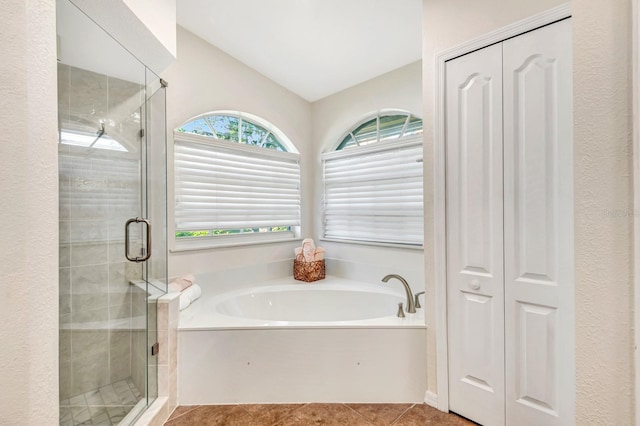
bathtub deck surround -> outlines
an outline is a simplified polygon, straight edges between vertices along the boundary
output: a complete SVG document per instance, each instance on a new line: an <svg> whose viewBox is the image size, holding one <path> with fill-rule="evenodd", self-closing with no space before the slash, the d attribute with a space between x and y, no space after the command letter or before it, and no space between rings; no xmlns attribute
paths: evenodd
<svg viewBox="0 0 640 426"><path fill-rule="evenodd" d="M169 426L198 425L202 426L227 424L240 425L281 426L319 424L329 425L398 426L429 424L444 426L459 426L474 425L474 423L452 413L444 413L424 404L288 404L268 405L259 404L255 405L220 405L198 406L179 406L164 425Z"/></svg>
<svg viewBox="0 0 640 426"><path fill-rule="evenodd" d="M395 317L397 304L405 300L405 292L401 286L389 286L377 282L363 282L339 277L329 276L319 285L310 285L296 280L289 276L255 283L219 288L211 283L202 281L203 294L200 300L188 309L180 313L180 331L224 330L230 329L335 328L347 327L354 328L397 327L404 328L425 328L424 310L420 309L403 319Z"/></svg>
<svg viewBox="0 0 640 426"><path fill-rule="evenodd" d="M401 287L391 287L375 282L362 282L329 276L321 285L310 285L296 281L291 277L271 280L222 292L203 282L203 297L190 308L180 313L178 375L179 402L188 405L204 404L341 402L414 403L423 401L426 389L426 361L425 357L426 331L423 308L403 318L396 317L397 304L405 299Z"/></svg>

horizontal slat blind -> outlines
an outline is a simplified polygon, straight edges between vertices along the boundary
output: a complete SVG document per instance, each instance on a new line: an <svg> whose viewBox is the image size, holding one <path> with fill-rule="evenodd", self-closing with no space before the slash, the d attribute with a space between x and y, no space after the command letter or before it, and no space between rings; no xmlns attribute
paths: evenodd
<svg viewBox="0 0 640 426"><path fill-rule="evenodd" d="M324 237L331 239L355 240L372 242L423 245L423 191L422 144L418 139L414 141L390 145L388 149L349 148L342 157L339 150L323 156L324 178ZM361 150L359 156L356 150Z"/></svg>
<svg viewBox="0 0 640 426"><path fill-rule="evenodd" d="M281 226L298 226L300 222L300 170L297 155L260 148L254 150L242 145L235 146L231 142L212 143L181 140L178 133L175 140L175 180L176 208L175 213L176 231L189 231L223 229L257 228ZM261 155L261 151L265 151L265 155Z"/></svg>

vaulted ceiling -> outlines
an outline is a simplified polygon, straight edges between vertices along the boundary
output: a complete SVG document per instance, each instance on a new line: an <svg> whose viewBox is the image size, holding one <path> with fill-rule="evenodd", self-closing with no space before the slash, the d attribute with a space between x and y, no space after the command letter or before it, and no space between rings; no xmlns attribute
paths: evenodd
<svg viewBox="0 0 640 426"><path fill-rule="evenodd" d="M309 101L317 100L415 61L421 59L422 0L177 0L178 24L276 82Z"/></svg>

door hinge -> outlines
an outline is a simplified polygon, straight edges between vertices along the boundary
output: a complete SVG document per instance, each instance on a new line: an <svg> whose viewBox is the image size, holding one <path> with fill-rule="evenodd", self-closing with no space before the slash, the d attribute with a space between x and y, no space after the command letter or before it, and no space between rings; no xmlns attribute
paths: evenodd
<svg viewBox="0 0 640 426"><path fill-rule="evenodd" d="M157 342L153 344L151 348L151 355L154 356L158 354L159 350L159 343Z"/></svg>
<svg viewBox="0 0 640 426"><path fill-rule="evenodd" d="M145 133L144 129L140 129L139 133L139 137L142 138L144 137Z"/></svg>

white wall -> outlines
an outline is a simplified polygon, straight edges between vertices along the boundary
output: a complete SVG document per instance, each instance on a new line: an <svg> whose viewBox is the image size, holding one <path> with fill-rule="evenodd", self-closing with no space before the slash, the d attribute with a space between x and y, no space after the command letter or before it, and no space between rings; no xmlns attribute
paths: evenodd
<svg viewBox="0 0 640 426"><path fill-rule="evenodd" d="M83 0L69 0L96 22L101 27L126 48L143 63L157 74L162 72L176 58L176 0L119 0L105 1Z"/></svg>
<svg viewBox="0 0 640 426"><path fill-rule="evenodd" d="M176 0L123 0L127 6L175 59L177 53L176 22Z"/></svg>
<svg viewBox="0 0 640 426"><path fill-rule="evenodd" d="M576 282L575 287L576 325L576 424L633 424L633 396L632 271L633 215L624 212L633 211L632 187L631 106L631 1L573 0L572 4L573 16L574 92L574 189Z"/></svg>
<svg viewBox="0 0 640 426"><path fill-rule="evenodd" d="M418 61L312 103L312 138L314 142L313 150L315 195L314 200L314 239L319 240L322 235L322 168L320 158L322 152L330 151L338 143L340 138L358 122L382 109L395 109L406 110L419 117L423 117L422 106L422 62ZM396 273L403 275L409 282L414 291L424 291L423 250L384 247L324 241L319 241L325 248L327 257L335 261L328 264L328 273L337 273L343 276L378 281L387 273Z"/></svg>
<svg viewBox="0 0 640 426"><path fill-rule="evenodd" d="M308 102L282 87L186 30L178 26L178 59L161 76L170 83L167 89L167 118L169 137L169 212L169 221L172 222L173 194L173 130L194 116L216 110L234 110L250 113L267 120L284 132L295 145L301 154L302 214L302 236L311 235L312 212L309 208L313 190L312 182L313 154L311 147L311 107ZM293 258L293 248L300 245L300 241L229 248L224 248L170 253L169 264L169 277L191 272L200 274L244 267L259 264L267 264Z"/></svg>
<svg viewBox="0 0 640 426"><path fill-rule="evenodd" d="M574 162L576 291L576 424L605 424L628 425L633 423L631 296L632 217L626 215L608 216L607 211L627 211L631 203L631 127L629 118L631 105L630 57L631 41L630 35L631 13L630 1L573 0L574 108ZM423 0L423 33L425 140L424 160L426 168L433 165L433 126L435 55L439 52L562 3L558 0L520 0L508 2L497 0ZM436 392L435 337L434 325L433 218L433 175L425 174L425 212L426 240L425 265L427 287L428 359L428 386L431 391Z"/></svg>
<svg viewBox="0 0 640 426"><path fill-rule="evenodd" d="M58 423L58 245L57 144L55 0L15 1L3 1L3 22L0 28L0 50L3 56L0 62L0 125L3 130L0 143L0 158L4 160L0 172L0 192L4 198L0 213L0 377L2 382L0 396L0 424L33 425L50 425Z"/></svg>

